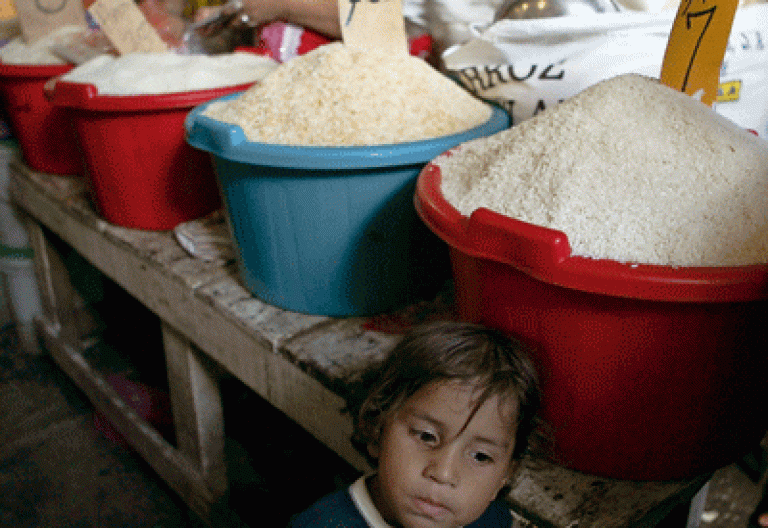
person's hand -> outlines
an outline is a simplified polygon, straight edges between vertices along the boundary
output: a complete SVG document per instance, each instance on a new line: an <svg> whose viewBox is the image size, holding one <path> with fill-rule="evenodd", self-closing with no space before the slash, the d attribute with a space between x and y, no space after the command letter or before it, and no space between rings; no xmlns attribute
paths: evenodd
<svg viewBox="0 0 768 528"><path fill-rule="evenodd" d="M260 0L229 0L222 6L202 7L197 10L194 17L194 23L199 24L209 21L209 23L201 26L199 30L202 35L209 36L217 33L226 28L237 29L240 25L252 28L264 25L275 20L279 17L279 10L276 6L277 3Z"/></svg>
<svg viewBox="0 0 768 528"><path fill-rule="evenodd" d="M171 48L177 48L181 45L181 41L184 31L185 23L180 17L170 14L164 6L161 0L142 0L138 7L143 13L148 22L153 26L158 33L161 39Z"/></svg>
<svg viewBox="0 0 768 528"><path fill-rule="evenodd" d="M229 0L223 6L211 8L200 8L195 15L195 22L220 14L226 15L221 20L226 22L225 27L237 26L260 27L276 21L280 21L305 27L331 37L340 37L337 0ZM201 32L203 35L217 28L212 27Z"/></svg>
<svg viewBox="0 0 768 528"><path fill-rule="evenodd" d="M240 0L242 13L248 18L248 24L253 27L261 26L277 20L281 20L289 22L287 14L283 8L284 1L266 0Z"/></svg>

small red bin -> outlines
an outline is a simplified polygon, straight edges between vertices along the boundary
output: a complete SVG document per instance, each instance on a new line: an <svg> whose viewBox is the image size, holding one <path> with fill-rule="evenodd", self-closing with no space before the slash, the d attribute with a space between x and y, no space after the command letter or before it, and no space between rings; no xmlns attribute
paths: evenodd
<svg viewBox="0 0 768 528"><path fill-rule="evenodd" d="M52 102L68 112L74 125L78 144L82 154L93 199L101 215L109 222L126 227L150 230L168 230L183 222L204 216L221 206L220 194L210 155L189 146L185 140L184 119L192 108L209 100L248 88L253 83L223 88L165 94L139 95L100 95L95 85L59 81L51 91Z"/></svg>
<svg viewBox="0 0 768 528"><path fill-rule="evenodd" d="M693 477L731 463L757 445L768 427L765 414L767 358L764 334L768 321L768 266L714 267L673 267L631 264L572 256L565 233L518 221L482 208L466 218L442 197L440 169L433 163L427 165L418 178L415 202L419 216L450 248L458 311L463 318L511 332L532 344L543 387L543 417L552 429L551 459L567 467L595 475L632 480L671 480Z"/></svg>
<svg viewBox="0 0 768 528"><path fill-rule="evenodd" d="M82 164L73 129L65 111L53 105L46 96L44 86L51 79L67 72L73 68L72 64L56 65L21 65L0 63L0 88L14 137L18 140L22 155L26 163L35 170L51 174L64 175L79 175L82 171Z"/></svg>

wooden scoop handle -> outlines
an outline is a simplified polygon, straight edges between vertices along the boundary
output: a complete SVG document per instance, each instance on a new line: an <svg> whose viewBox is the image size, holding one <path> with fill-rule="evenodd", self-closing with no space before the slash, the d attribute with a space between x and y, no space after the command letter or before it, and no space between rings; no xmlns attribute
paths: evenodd
<svg viewBox="0 0 768 528"><path fill-rule="evenodd" d="M150 24L136 3L132 0L98 0L89 7L88 11L98 23L102 31L120 54L139 52L154 53L160 53L168 51L168 47L154 27Z"/></svg>
<svg viewBox="0 0 768 528"><path fill-rule="evenodd" d="M345 45L357 49L365 50L380 49L390 53L399 55L408 53L408 44L403 16L402 0L339 0L338 4L342 38Z"/></svg>

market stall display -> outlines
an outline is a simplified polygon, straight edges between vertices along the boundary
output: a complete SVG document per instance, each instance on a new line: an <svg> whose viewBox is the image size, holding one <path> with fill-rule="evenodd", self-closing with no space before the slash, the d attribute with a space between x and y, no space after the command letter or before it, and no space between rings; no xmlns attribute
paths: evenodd
<svg viewBox="0 0 768 528"><path fill-rule="evenodd" d="M173 38L137 40L117 15L128 0L96 0L105 30L121 33L121 47L64 59L77 46L51 47L55 62L38 83L36 106L61 111L68 121L44 127L57 137L70 128L76 132L68 149L38 134L24 159L38 172L82 174L84 178L57 178L18 166L18 202L44 221L34 228L36 252L46 250L45 231L56 232L125 284L163 319L168 357L182 365L188 360L227 364L289 410L302 398L299 418L324 434L332 448L358 462L336 405L342 397L314 399L316 386L346 387L354 369L335 379L305 356L288 356L282 348L291 339L302 352L311 326L342 328L343 339L322 337L309 345L332 354L320 367L342 368L341 355L360 366L371 349L367 332L395 340L379 327L358 325L357 317L397 315L397 309L455 292L457 316L506 330L533 342L545 387L545 415L555 434L554 466L615 479L703 482L708 474L756 444L768 425L755 417L753 407L763 403L761 331L766 324L768 197L765 181L768 156L761 140L740 129L764 130L764 122L734 125L688 97L640 76L614 76L618 69L658 69L670 17L618 13L517 24L497 19L487 28L465 26L468 41L441 57L457 82L408 52L403 38L388 52L358 32L360 50L341 42L303 39L286 30L265 49L283 64L249 53L191 56L180 31ZM192 472L192 493L169 473L189 502L207 507L227 488L222 463L211 478L203 464ZM188 248L194 229L177 229L200 218L221 229L202 243L232 242L235 252L206 261ZM192 292L163 280L170 272L157 268L148 275L146 261L158 257L175 272L201 265L205 270L188 281L207 290ZM220 435L216 384L206 376L204 390L215 406L177 398L173 405L191 407ZM76 152L77 169L34 164L33 149L43 149L57 161ZM236 309L211 326L199 324L216 310L222 297ZM45 326L49 344L62 350L71 345L53 322ZM59 201L56 186L85 183L89 187ZM241 316L268 329L264 334L243 336ZM32 66L6 64L0 53L0 84L11 87L9 69ZM294 369L320 377L295 383L283 374ZM149 458L169 453L160 441L143 452ZM350 1L339 14L383 3ZM124 237L143 241L128 257ZM572 526L590 515L579 510L564 525ZM557 494L543 510L556 516ZM161 23L141 19L142 33ZM29 189L54 195L38 202ZM154 42L151 54L131 47ZM581 95L560 103L575 91L596 84ZM590 75L570 75L574 63ZM266 349L264 356L251 354L254 344ZM354 333L355 346L343 344ZM451 306L438 315L452 317Z"/></svg>

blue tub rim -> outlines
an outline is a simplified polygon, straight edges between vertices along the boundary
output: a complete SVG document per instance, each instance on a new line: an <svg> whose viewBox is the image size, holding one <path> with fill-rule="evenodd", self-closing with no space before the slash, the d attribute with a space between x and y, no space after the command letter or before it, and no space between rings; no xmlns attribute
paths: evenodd
<svg viewBox="0 0 768 528"><path fill-rule="evenodd" d="M501 108L493 105L491 117L485 122L465 131L437 138L394 144L369 146L300 146L260 143L248 141L241 127L213 119L202 114L210 104L239 97L245 91L239 91L204 103L192 109L186 117L184 123L186 140L191 146L227 160L246 164L296 169L335 170L362 169L423 164L461 143L474 139L495 134L509 127L511 123L509 114Z"/></svg>

